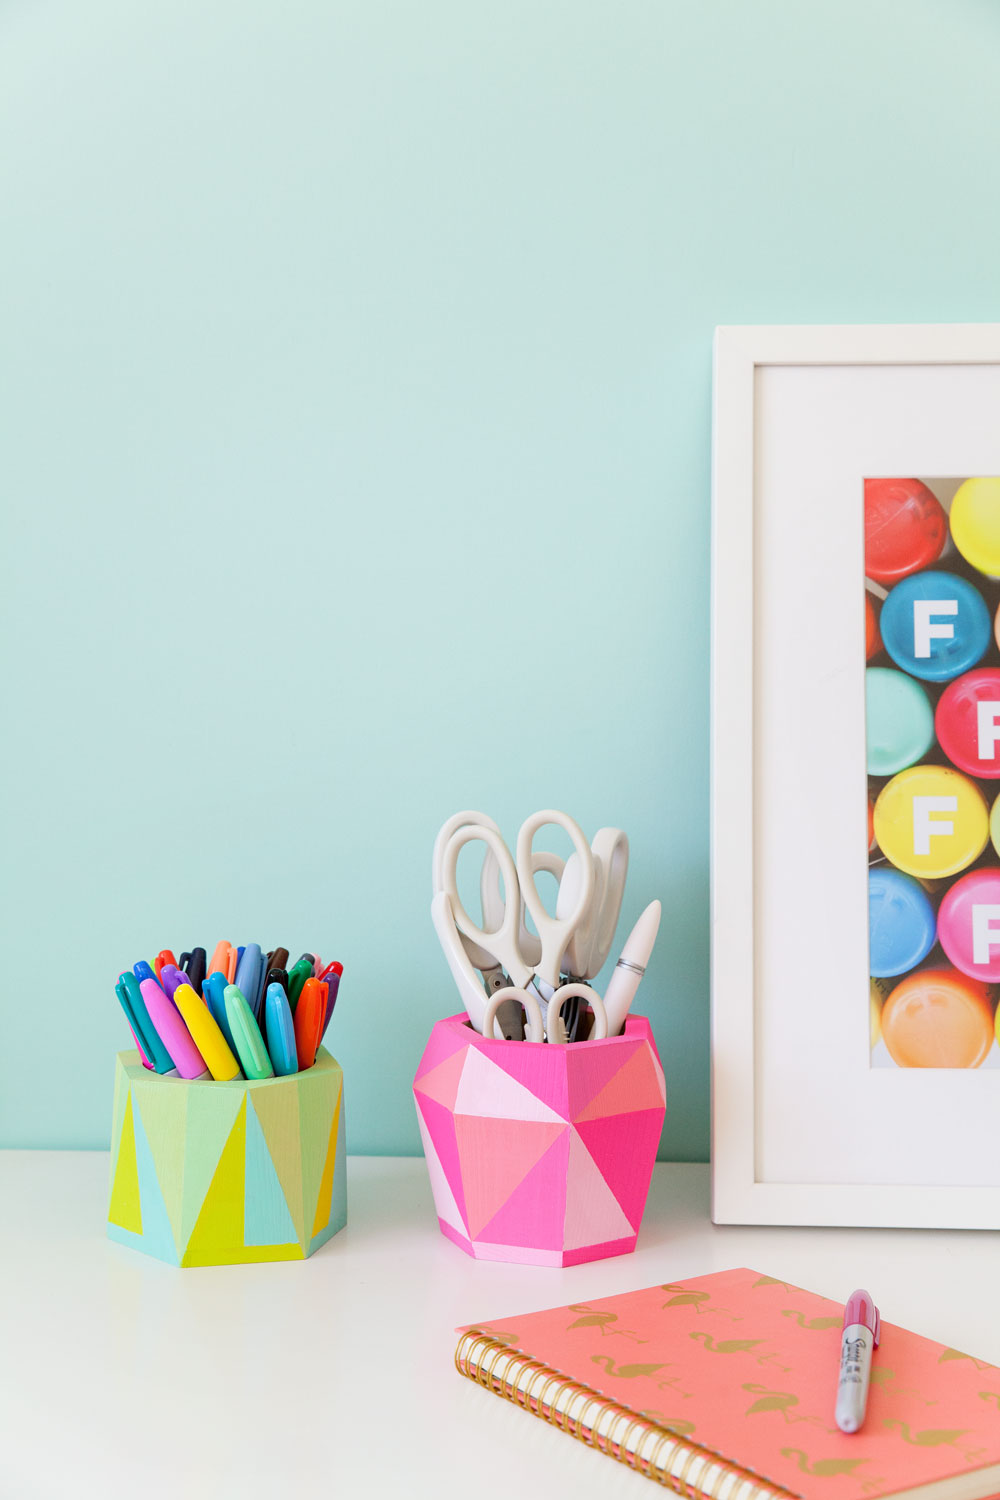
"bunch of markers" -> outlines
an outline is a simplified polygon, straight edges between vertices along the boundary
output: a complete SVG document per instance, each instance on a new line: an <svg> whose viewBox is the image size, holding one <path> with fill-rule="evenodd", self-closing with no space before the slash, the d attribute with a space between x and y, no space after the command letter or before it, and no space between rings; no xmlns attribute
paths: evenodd
<svg viewBox="0 0 1000 1500"><path fill-rule="evenodd" d="M209 964L204 947L181 954L179 962L166 948L158 954L152 967L142 960L120 976L115 988L145 1067L164 1076L221 1081L240 1079L257 1080L292 1074L312 1067L333 1013L343 967L338 961L322 967L319 956L306 952L289 968L289 950L280 948L264 953L256 943L237 948L224 941L217 944Z"/></svg>
<svg viewBox="0 0 1000 1500"><path fill-rule="evenodd" d="M1000 478L969 478L961 482L894 478L865 480L866 746L869 787L869 933L872 1045L881 1038L892 1061L903 1067L979 1067L997 1048L996 982L1000 981L1000 497Z"/></svg>

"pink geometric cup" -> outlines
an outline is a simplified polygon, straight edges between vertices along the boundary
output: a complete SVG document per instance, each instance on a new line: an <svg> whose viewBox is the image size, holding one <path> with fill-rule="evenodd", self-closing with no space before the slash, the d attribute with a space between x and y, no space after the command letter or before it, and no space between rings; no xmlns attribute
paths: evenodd
<svg viewBox="0 0 1000 1500"><path fill-rule="evenodd" d="M414 1081L414 1098L441 1233L475 1258L562 1267L633 1251L635 1247L665 1114L665 1078L647 1019L630 1014L623 1034L603 1040L560 1045L488 1040L474 1030L463 1013L435 1023Z"/></svg>

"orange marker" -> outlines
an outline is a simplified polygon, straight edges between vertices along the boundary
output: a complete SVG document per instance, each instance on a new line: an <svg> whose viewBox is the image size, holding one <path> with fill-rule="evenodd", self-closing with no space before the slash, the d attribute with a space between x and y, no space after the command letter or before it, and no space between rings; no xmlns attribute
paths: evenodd
<svg viewBox="0 0 1000 1500"><path fill-rule="evenodd" d="M973 1068L982 1065L994 1040L993 990L985 984L969 978L947 964L911 973L892 990L881 1011L881 1034L891 1057L900 1067Z"/></svg>
<svg viewBox="0 0 1000 1500"><path fill-rule="evenodd" d="M172 965L177 967L177 961L172 951L164 949L158 954L154 960L154 967L157 978L159 978L162 968L166 965Z"/></svg>
<svg viewBox="0 0 1000 1500"><path fill-rule="evenodd" d="M232 982L229 976L229 956L232 950L231 946L226 940L221 940L217 944L208 967L207 973L220 972L227 976L227 982Z"/></svg>
<svg viewBox="0 0 1000 1500"><path fill-rule="evenodd" d="M231 945L229 951L226 972L228 983L234 983L238 957L238 949Z"/></svg>
<svg viewBox="0 0 1000 1500"><path fill-rule="evenodd" d="M296 1050L299 1072L313 1066L323 1033L328 995L328 984L311 977L305 981L294 1013L294 1025Z"/></svg>

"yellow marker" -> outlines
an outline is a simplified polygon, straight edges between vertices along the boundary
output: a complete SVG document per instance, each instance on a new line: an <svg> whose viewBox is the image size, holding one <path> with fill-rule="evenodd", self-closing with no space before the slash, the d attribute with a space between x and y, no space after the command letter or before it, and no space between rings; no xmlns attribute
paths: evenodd
<svg viewBox="0 0 1000 1500"><path fill-rule="evenodd" d="M976 784L964 775L948 767L921 765L900 772L883 787L874 807L874 829L878 846L894 866L914 876L932 878L952 875L968 867L985 850L991 831L986 801Z"/></svg>
<svg viewBox="0 0 1000 1500"><path fill-rule="evenodd" d="M953 498L950 514L950 528L955 545L964 558L980 571L995 577L1000 576L1000 477L979 477L967 479L958 489Z"/></svg>
<svg viewBox="0 0 1000 1500"><path fill-rule="evenodd" d="M173 999L190 1034L215 1081L227 1081L241 1077L241 1070L222 1032L205 1003L190 985L181 985L174 993Z"/></svg>

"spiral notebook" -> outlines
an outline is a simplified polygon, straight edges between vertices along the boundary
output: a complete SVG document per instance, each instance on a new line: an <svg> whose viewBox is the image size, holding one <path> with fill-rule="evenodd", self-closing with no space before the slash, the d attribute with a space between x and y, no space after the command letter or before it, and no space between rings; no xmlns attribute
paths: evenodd
<svg viewBox="0 0 1000 1500"><path fill-rule="evenodd" d="M886 1495L924 1500L983 1500L1000 1492L1000 1369L883 1321L881 1343L874 1357L866 1420L859 1434L844 1436L833 1423L843 1306L773 1277L741 1268L461 1329L455 1364L462 1374L623 1463L695 1500L877 1500Z"/></svg>

